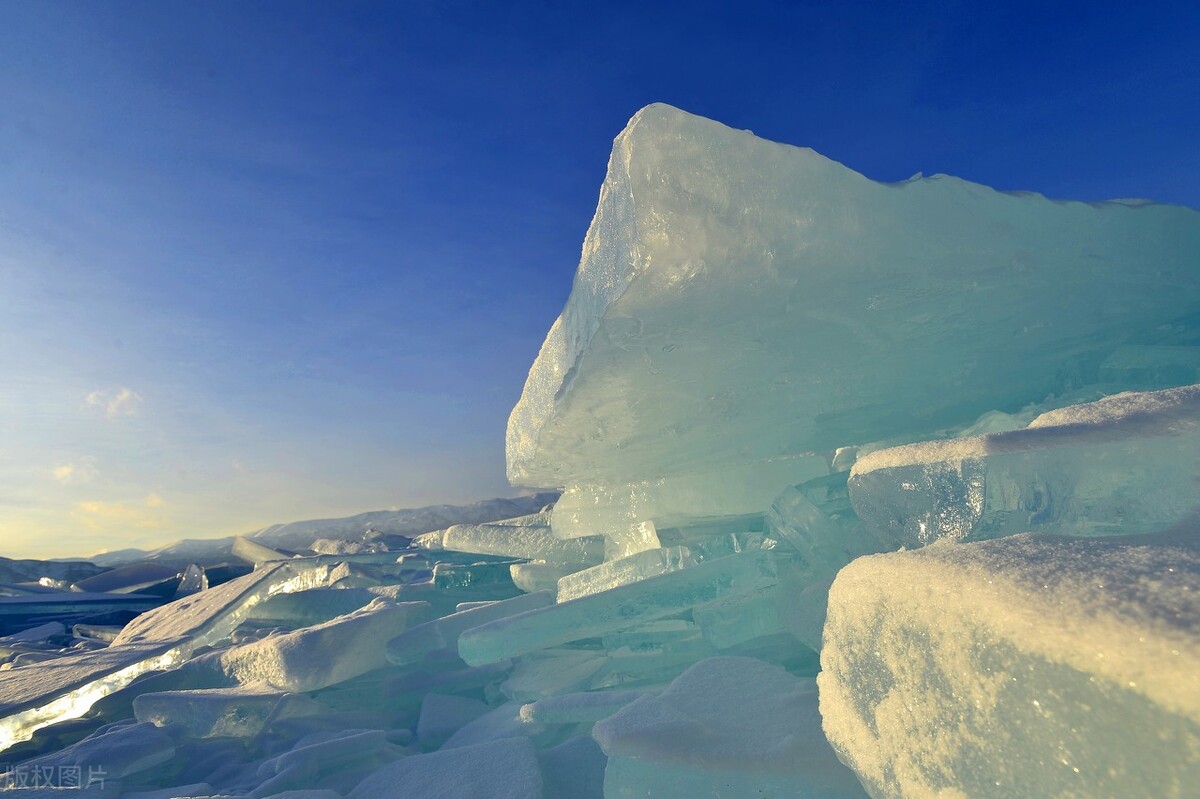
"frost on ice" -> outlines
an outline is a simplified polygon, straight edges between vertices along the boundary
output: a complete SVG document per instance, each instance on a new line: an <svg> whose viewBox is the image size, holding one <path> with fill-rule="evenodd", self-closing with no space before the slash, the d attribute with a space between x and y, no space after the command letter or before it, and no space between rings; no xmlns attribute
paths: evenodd
<svg viewBox="0 0 1200 799"><path fill-rule="evenodd" d="M507 465L512 482L562 491L506 500L277 525L240 538L188 543L92 564L0 563L0 756L20 770L110 762L109 782L86 796L375 797L884 797L1191 796L1200 782L1200 502L1200 213L1172 206L1055 202L1034 194L1007 194L946 176L878 184L811 151L772 143L658 104L641 110L617 138L571 296L536 359L508 427Z"/></svg>

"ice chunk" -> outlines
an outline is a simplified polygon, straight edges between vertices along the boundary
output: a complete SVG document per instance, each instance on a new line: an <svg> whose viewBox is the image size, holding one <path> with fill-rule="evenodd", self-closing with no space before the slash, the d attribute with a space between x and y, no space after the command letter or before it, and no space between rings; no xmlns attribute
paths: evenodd
<svg viewBox="0 0 1200 799"><path fill-rule="evenodd" d="M74 591L96 593L137 593L144 589L180 576L177 569L157 563L148 561L116 568L76 582L72 587Z"/></svg>
<svg viewBox="0 0 1200 799"><path fill-rule="evenodd" d="M303 694L287 694L257 686L239 687L227 688L195 689L143 693L133 699L133 709L137 719L161 727L168 726L191 737L250 737L258 734L269 721L317 714L330 711Z"/></svg>
<svg viewBox="0 0 1200 799"><path fill-rule="evenodd" d="M1200 537L1194 523L1170 535L1094 539L1025 535L971 544L938 543L921 549L859 558L840 572L830 593L819 684L824 729L836 749L876 797L925 796L1186 796L1200 784Z"/></svg>
<svg viewBox="0 0 1200 799"><path fill-rule="evenodd" d="M695 566L697 562L688 547L675 547L644 550L622 558L607 561L596 566L565 576L558 581L557 592L557 602L563 602L614 588L654 576Z"/></svg>
<svg viewBox="0 0 1200 799"><path fill-rule="evenodd" d="M408 757L386 766L365 779L348 795L348 799L409 799L413 797L436 796L445 799L475 799L482 796L491 799L536 799L542 796L542 780L534 748L527 738L517 736L471 746Z"/></svg>
<svg viewBox="0 0 1200 799"><path fill-rule="evenodd" d="M847 473L840 473L788 488L776 497L766 517L767 531L771 537L795 549L800 555L809 579L831 579L840 568L858 556L896 548L893 540L876 536L867 530L852 509L847 487Z"/></svg>
<svg viewBox="0 0 1200 799"><path fill-rule="evenodd" d="M560 566L546 563L542 561L535 562L512 564L510 568L510 576L515 586L523 591L530 593L549 590L552 594L557 594L558 580L576 571L578 567L568 566Z"/></svg>
<svg viewBox="0 0 1200 799"><path fill-rule="evenodd" d="M522 719L547 724L562 724L595 722L610 716L626 705L645 695L646 691L629 691L609 690L573 693L539 699L523 706L520 711Z"/></svg>
<svg viewBox="0 0 1200 799"><path fill-rule="evenodd" d="M470 722L489 712L490 708L484 702L468 697L430 693L425 695L422 701L417 730L418 739L424 747L434 749L442 745L456 732Z"/></svg>
<svg viewBox="0 0 1200 799"><path fill-rule="evenodd" d="M387 645L387 657L390 662L399 665L418 663L432 653L448 649L457 650L458 639L466 630L509 616L552 605L554 601L553 595L547 591L522 595L469 610L456 613L415 626L389 641Z"/></svg>
<svg viewBox="0 0 1200 799"><path fill-rule="evenodd" d="M547 526L514 526L489 524L485 525L455 525L445 531L442 541L443 548L449 550L539 560L563 565L574 564L590 564L599 562L603 556L603 542L598 538L584 538L568 541L557 539Z"/></svg>
<svg viewBox="0 0 1200 799"><path fill-rule="evenodd" d="M821 731L816 689L811 680L800 680L779 667L741 656L703 659L678 677L658 695L647 695L630 702L612 716L595 724L592 734L609 758L604 795L608 797L784 796L797 797L865 797L853 774L839 763Z"/></svg>
<svg viewBox="0 0 1200 799"><path fill-rule="evenodd" d="M66 629L62 622L53 621L25 629L0 638L0 649L12 644L31 643L41 642L53 637L65 635Z"/></svg>
<svg viewBox="0 0 1200 799"><path fill-rule="evenodd" d="M509 698L523 702L529 702L549 696L578 691L591 686L596 677L605 668L607 661L605 653L590 649L576 649L557 648L541 650L521 657L514 665L510 676L500 686L501 692ZM535 719L523 717L530 722Z"/></svg>
<svg viewBox="0 0 1200 799"><path fill-rule="evenodd" d="M942 538L976 540L1029 531L1087 535L1138 533L1164 529L1194 514L1200 506L1194 489L1200 476L1200 385L1155 392L1126 393L1041 414L1026 429L897 447L874 452L857 461L850 479L851 497L858 515L879 537L912 547Z"/></svg>
<svg viewBox="0 0 1200 799"><path fill-rule="evenodd" d="M492 622L464 632L459 638L459 654L468 664L477 665L509 658L576 640L607 634L688 609L694 605L731 595L750 592L772 585L777 579L776 560L770 553L756 550L706 562L692 568L665 574L608 591Z"/></svg>
<svg viewBox="0 0 1200 799"><path fill-rule="evenodd" d="M236 536L233 541L231 554L251 564L257 564L290 559L290 555L283 553L243 536Z"/></svg>
<svg viewBox="0 0 1200 799"><path fill-rule="evenodd" d="M189 564L180 575L180 581L175 594L176 599L209 589L209 582L205 570L197 564Z"/></svg>
<svg viewBox="0 0 1200 799"><path fill-rule="evenodd" d="M385 665L387 642L415 623L421 622L428 612L427 603L396 603L378 597L364 608L321 624L274 636L226 650L220 654L220 665L225 674L242 684L263 683L281 690L303 692L338 683Z"/></svg>
<svg viewBox="0 0 1200 799"><path fill-rule="evenodd" d="M1099 380L1099 364L1119 346L1172 344L1168 336L1196 336L1194 310L1200 300L1200 214L1188 208L1147 204L1055 202L1031 193L1010 194L942 175L891 184L877 183L808 149L775 144L664 105L639 110L616 141L568 304L550 330L508 423L508 477L517 485L614 485L692 471L700 463L712 470L895 437L910 441L933 437L939 429L968 423L986 410L1013 408Z"/></svg>
<svg viewBox="0 0 1200 799"><path fill-rule="evenodd" d="M210 645L229 635L252 607L275 593L302 590L324 584L329 572L329 567L302 560L267 564L251 573L208 590L175 601L143 614L132 621L114 641L114 645L144 641L159 641L187 636L198 646Z"/></svg>

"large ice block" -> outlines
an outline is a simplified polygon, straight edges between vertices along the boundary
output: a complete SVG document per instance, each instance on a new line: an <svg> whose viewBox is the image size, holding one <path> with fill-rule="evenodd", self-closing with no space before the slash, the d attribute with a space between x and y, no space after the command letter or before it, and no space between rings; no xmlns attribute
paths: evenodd
<svg viewBox="0 0 1200 799"><path fill-rule="evenodd" d="M385 666L387 643L415 623L424 622L430 607L424 602L397 603L379 597L363 608L320 624L227 649L219 655L220 666L225 674L243 684L265 684L281 690L299 692L312 691Z"/></svg>
<svg viewBox="0 0 1200 799"><path fill-rule="evenodd" d="M1200 477L1200 385L1153 392L1129 392L1044 413L1033 420L1025 429L903 446L873 452L856 462L849 482L851 498L859 519L891 547L921 545L937 539L978 540L1027 531L1085 535L1108 535L1163 530L1200 511L1195 489Z"/></svg>
<svg viewBox="0 0 1200 799"><path fill-rule="evenodd" d="M698 562L687 547L679 546L644 550L622 558L613 559L563 577L557 583L557 601L562 602L601 592L654 576L695 566Z"/></svg>
<svg viewBox="0 0 1200 799"><path fill-rule="evenodd" d="M778 144L657 103L640 110L616 139L569 301L547 336L507 426L508 475L515 485L610 485L775 458L886 439L921 440L994 409L1009 410L1100 380L1099 366L1121 346L1191 344L1200 292L1200 213L1186 208L1148 204L1060 202L1030 193L1004 193L943 174L894 184L877 183L810 150Z"/></svg>
<svg viewBox="0 0 1200 799"><path fill-rule="evenodd" d="M875 797L968 796L973 798L1031 796L1193 797L1200 778L1200 532L1193 523L1170 534L1105 538L1072 538L1026 534L971 544L936 543L921 549L863 557L841 570L831 589L818 682L824 730L835 747Z"/></svg>
<svg viewBox="0 0 1200 799"><path fill-rule="evenodd" d="M304 694L289 694L261 686L237 686L223 688L191 689L143 693L134 698L133 707L137 720L172 729L193 737L249 737L258 734L269 721L316 714L330 711Z"/></svg>

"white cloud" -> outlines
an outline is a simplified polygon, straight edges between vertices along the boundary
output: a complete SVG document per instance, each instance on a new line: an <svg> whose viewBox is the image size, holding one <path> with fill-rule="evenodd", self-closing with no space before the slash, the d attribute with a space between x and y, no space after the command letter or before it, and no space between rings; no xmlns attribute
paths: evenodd
<svg viewBox="0 0 1200 799"><path fill-rule="evenodd" d="M103 530L135 528L145 530L158 530L169 526L169 520L163 511L166 503L157 493L150 493L140 502L115 502L95 501L76 503L76 515L88 529L99 531Z"/></svg>
<svg viewBox="0 0 1200 799"><path fill-rule="evenodd" d="M126 386L118 389L101 389L90 392L85 399L85 407L103 412L110 419L126 416L133 416L137 414L143 401L141 395Z"/></svg>
<svg viewBox="0 0 1200 799"><path fill-rule="evenodd" d="M54 478L65 484L83 484L92 482L99 474L95 458L91 456L83 456L76 461L59 465L52 470Z"/></svg>

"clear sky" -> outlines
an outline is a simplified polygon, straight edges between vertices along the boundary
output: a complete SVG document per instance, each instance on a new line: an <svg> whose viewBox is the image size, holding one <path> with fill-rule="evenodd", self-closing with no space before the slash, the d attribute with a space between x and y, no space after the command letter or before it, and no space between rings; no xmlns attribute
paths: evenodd
<svg viewBox="0 0 1200 799"><path fill-rule="evenodd" d="M1136 196L1200 207L1200 3L1003 3L515 2L0 2L0 555L69 555L245 531L273 522L509 494L503 462L504 425L543 336L566 299L613 138L638 107L660 100L788 144L807 145L877 180L944 172L996 186L1084 200Z"/></svg>

